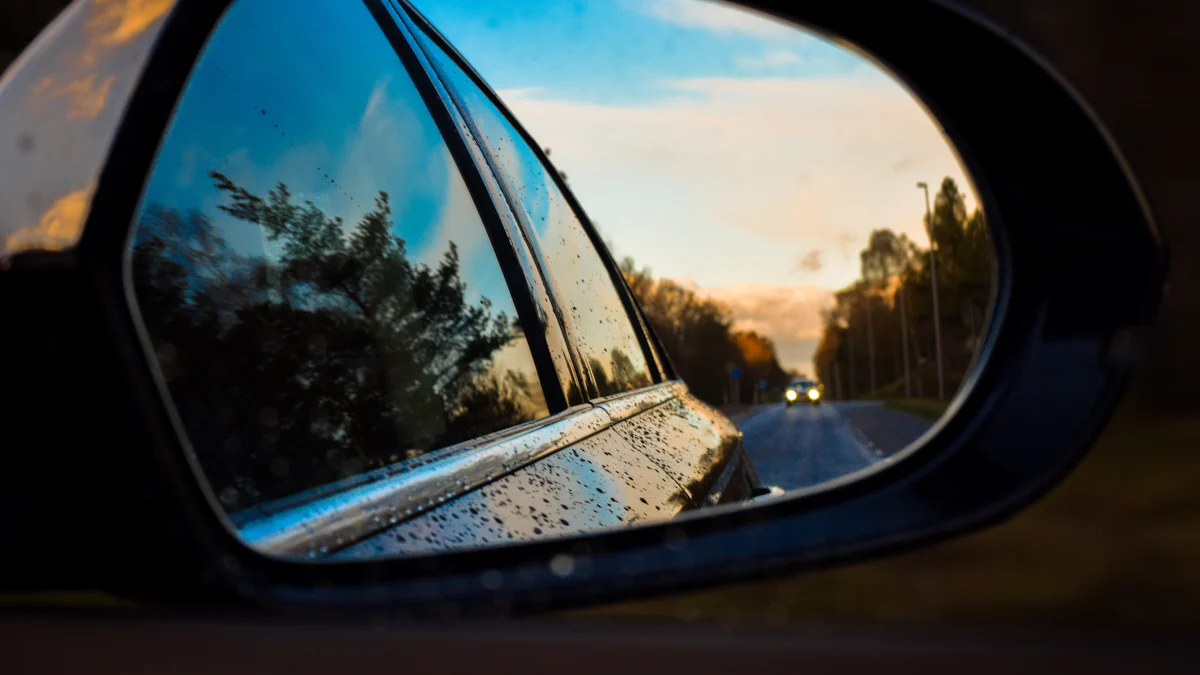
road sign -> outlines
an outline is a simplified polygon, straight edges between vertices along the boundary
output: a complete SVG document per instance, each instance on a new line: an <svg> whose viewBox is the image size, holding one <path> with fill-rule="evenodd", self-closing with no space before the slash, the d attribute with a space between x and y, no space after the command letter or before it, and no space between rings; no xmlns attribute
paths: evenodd
<svg viewBox="0 0 1200 675"><path fill-rule="evenodd" d="M739 379L740 379L741 372L739 368L734 368L731 374L734 380Z"/></svg>
<svg viewBox="0 0 1200 675"><path fill-rule="evenodd" d="M761 379L759 383L759 388L765 390L767 387L767 382L765 379Z"/></svg>

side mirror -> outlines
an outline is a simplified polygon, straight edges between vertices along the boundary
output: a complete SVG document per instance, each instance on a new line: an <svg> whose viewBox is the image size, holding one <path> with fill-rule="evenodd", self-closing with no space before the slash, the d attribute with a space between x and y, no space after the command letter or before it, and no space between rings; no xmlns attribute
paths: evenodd
<svg viewBox="0 0 1200 675"><path fill-rule="evenodd" d="M1032 502L1068 473L1103 426L1125 387L1165 279L1165 252L1129 171L1086 106L1025 47L953 7L914 0L789 8L746 2L773 16L856 46L919 96L961 158L961 181L904 183L905 198L926 203L912 239L883 227L864 230L851 282L834 294L807 357L814 375L785 370L770 334L735 329L716 302L615 259L562 174L504 104L430 22L406 1L175 0L132 17L80 0L55 21L0 83L0 125L19 140L0 148L0 306L7 315L5 378L24 394L9 412L33 452L17 454L3 498L14 512L54 491L53 503L3 527L8 541L45 541L47 532L83 513L104 526L32 548L9 581L23 586L89 584L140 598L252 602L277 611L373 610L442 616L529 612L832 564L944 539L997 522ZM886 396L914 430L885 450L857 438L852 415ZM966 270L949 243L972 232L988 271ZM789 461L825 456L827 470L798 478ZM788 124L781 123L747 153L781 143ZM708 317L680 328L681 302ZM796 264L820 269L819 250ZM680 249L702 235L679 233Z"/></svg>

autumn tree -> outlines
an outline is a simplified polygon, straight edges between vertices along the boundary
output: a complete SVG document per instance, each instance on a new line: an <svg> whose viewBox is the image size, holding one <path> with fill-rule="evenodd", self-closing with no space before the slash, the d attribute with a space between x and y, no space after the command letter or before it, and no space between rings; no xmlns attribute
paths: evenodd
<svg viewBox="0 0 1200 675"><path fill-rule="evenodd" d="M706 298L670 279L654 278L649 269L638 269L633 259L627 257L622 261L621 268L632 292L679 374L696 396L712 404L722 404L730 399L731 380L726 366L732 365L742 371L740 399L750 401L752 388L765 379L770 387L782 387L786 382L787 375L779 365L774 345L769 339L751 331L735 331L733 318L727 308L711 298Z"/></svg>

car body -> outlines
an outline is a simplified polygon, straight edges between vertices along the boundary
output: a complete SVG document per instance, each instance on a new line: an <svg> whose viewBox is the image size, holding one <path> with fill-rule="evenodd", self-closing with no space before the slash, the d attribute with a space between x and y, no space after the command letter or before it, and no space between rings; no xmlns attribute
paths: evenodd
<svg viewBox="0 0 1200 675"><path fill-rule="evenodd" d="M823 389L819 384L814 381L805 379L791 381L786 387L784 396L786 405L790 407L797 404L820 405L823 394Z"/></svg>

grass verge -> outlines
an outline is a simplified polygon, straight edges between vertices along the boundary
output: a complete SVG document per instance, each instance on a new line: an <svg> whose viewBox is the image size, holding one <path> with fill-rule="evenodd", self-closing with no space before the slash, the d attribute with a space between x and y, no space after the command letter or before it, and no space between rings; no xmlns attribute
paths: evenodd
<svg viewBox="0 0 1200 675"><path fill-rule="evenodd" d="M948 406L948 402L932 399L910 398L892 398L883 400L883 406L910 414L929 421L937 421L944 413Z"/></svg>

